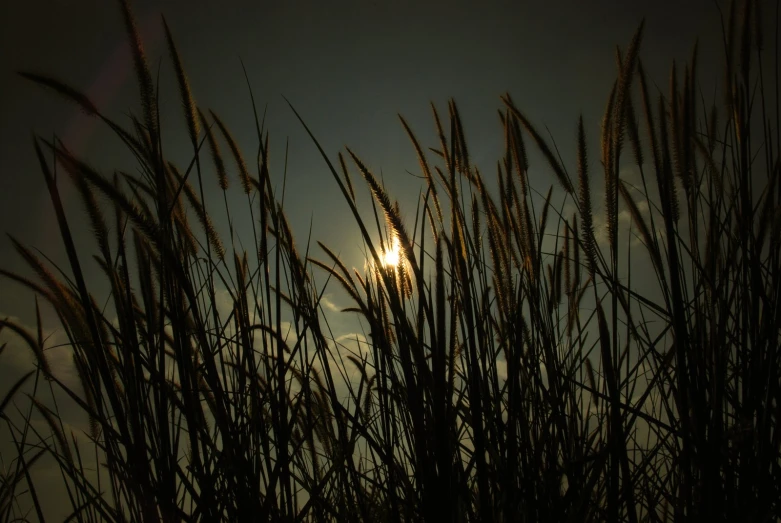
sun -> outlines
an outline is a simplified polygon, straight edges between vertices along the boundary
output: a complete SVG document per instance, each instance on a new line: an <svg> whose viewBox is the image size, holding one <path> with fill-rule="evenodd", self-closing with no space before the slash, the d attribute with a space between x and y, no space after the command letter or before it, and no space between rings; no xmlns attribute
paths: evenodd
<svg viewBox="0 0 781 523"><path fill-rule="evenodd" d="M382 256L382 263L384 267L397 267L401 261L400 246L398 239L394 237L392 241L390 249L386 250L385 251Z"/></svg>

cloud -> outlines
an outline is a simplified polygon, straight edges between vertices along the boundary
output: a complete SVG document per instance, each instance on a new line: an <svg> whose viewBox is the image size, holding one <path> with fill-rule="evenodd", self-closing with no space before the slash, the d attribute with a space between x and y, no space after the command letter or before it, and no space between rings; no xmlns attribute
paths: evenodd
<svg viewBox="0 0 781 523"><path fill-rule="evenodd" d="M339 367L344 374L343 378L345 378L350 381L351 385L357 386L361 377L361 373L353 363L347 360L348 355L363 361L367 359L371 362L370 355L371 345L364 335L360 333L349 333L338 336L331 344L328 358L332 368Z"/></svg>
<svg viewBox="0 0 781 523"><path fill-rule="evenodd" d="M12 377L36 368L37 362L32 349L17 333L7 328L0 330L0 346L5 345L5 348L0 356L2 363L0 374L0 382L11 383ZM54 329L43 327L42 332L44 354L54 375L69 386L74 386L79 382L71 358L72 350L68 339L62 329ZM0 317L16 324L30 333L33 339L37 339L37 328L22 321L17 317L0 313Z"/></svg>
<svg viewBox="0 0 781 523"><path fill-rule="evenodd" d="M329 311L336 312L341 312L344 307L339 306L332 300L333 294L329 293L323 295L320 301L322 307Z"/></svg>
<svg viewBox="0 0 781 523"><path fill-rule="evenodd" d="M507 364L506 360L502 359L497 359L496 363L497 373L500 380L505 381L507 380Z"/></svg>

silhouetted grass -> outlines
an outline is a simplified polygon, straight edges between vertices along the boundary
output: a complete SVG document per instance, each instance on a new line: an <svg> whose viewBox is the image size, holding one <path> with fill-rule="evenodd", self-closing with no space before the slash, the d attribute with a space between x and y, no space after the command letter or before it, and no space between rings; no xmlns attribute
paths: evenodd
<svg viewBox="0 0 781 523"><path fill-rule="evenodd" d="M770 90L761 67L758 1L734 2L725 24L726 81L723 107L706 108L696 81L696 53L684 68L673 66L668 94L650 92L640 56L642 24L619 61L618 75L605 110L599 144L602 174L590 173L583 120L578 123L576 180L508 94L501 98L506 153L497 162L495 184L471 163L459 111L452 100L443 115L432 105L437 142L425 147L402 117L426 180L411 224L379 180L350 148L336 168L296 110L354 215L368 254L366 271L350 270L327 245L318 256L296 243L271 182L278 169L268 163L269 135L254 106L258 145L257 162L248 164L224 121L194 101L170 28L165 27L193 158L186 167L169 162L159 130L159 102L128 3L122 0L143 105L131 132L104 115L86 97L57 80L29 72L21 75L58 93L105 122L137 158L140 175L99 173L56 140L33 140L70 264L61 274L16 239L13 244L38 277L36 281L1 271L52 305L65 329L81 388L68 387L48 366L39 316L37 337L9 319L0 322L29 345L39 367L13 384L0 406L18 451L0 489L0 507L6 520L21 515L23 502L46 515L33 479L36 461L45 454L54 458L72 507L71 519L82 521L671 521L769 521L781 518L781 356L779 349L781 282L778 89ZM97 304L61 200L56 170L65 172L81 197L98 248L93 255L111 291L110 308ZM254 226L251 251L219 236L203 193L222 189L229 222L229 175L237 172ZM366 346L353 353L331 332L321 296L336 284L354 301L342 314L356 314L366 328ZM525 137L531 137L563 191L539 193L529 182ZM84 432L66 431L58 409L43 401L38 379L46 378L51 398L69 397L90 420ZM21 425L5 413L15 392L33 376L37 386ZM362 177L371 194L373 214L360 213L352 179ZM396 243L401 263L384 264L384 253ZM603 211L597 210L596 183L604 181ZM634 165L640 182L621 178ZM231 296L227 307L217 307L223 289ZM315 285L315 272L329 276L326 285ZM39 413L50 436L31 420Z"/></svg>

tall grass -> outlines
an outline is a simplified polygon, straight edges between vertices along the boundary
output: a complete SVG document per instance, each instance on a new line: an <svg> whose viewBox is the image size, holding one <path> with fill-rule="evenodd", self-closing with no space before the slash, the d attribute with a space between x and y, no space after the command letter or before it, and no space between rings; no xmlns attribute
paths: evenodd
<svg viewBox="0 0 781 523"><path fill-rule="evenodd" d="M21 517L25 505L46 516L34 479L42 454L55 459L75 521L104 521L769 521L781 518L781 357L779 339L781 288L781 206L777 35L775 70L763 71L760 2L733 2L726 16L724 101L707 108L696 80L696 51L688 65L671 68L669 93L651 91L640 56L643 25L618 58L618 75L605 110L599 146L601 173L591 173L583 119L577 126L577 164L572 173L508 94L499 112L506 143L494 175L486 176L472 162L456 103L441 112L431 105L436 131L433 147L422 144L402 117L425 180L413 224L355 152L348 149L333 163L298 113L355 218L369 258L365 271L349 269L327 245L297 244L272 184L282 166L269 162L269 134L253 103L258 145L255 161L246 160L224 121L194 101L170 28L164 25L193 158L186 166L169 161L159 125L159 99L128 2L121 0L142 103L128 131L63 82L35 73L21 75L54 91L106 124L136 158L138 174L98 172L59 141L35 137L34 145L70 265L61 272L15 239L14 246L37 276L34 280L2 270L2 276L28 288L54 308L66 334L81 387L72 387L50 370L39 316L37 336L9 319L0 322L32 349L38 369L21 377L0 404L7 430L18 448L0 492L4 520ZM341 314L357 315L366 330L366 346L351 352L331 330L322 296L333 285L342 288L354 303ZM250 212L253 232L249 251L219 235L210 218L223 211L232 223L230 185L237 175ZM97 248L91 258L76 249L61 197L58 172L66 173L82 199ZM538 148L557 182L543 195L530 184L526 140ZM67 432L55 398L69 398L90 421L84 431ZM87 264L96 263L110 288L110 307L103 308L91 293ZM12 396L34 377L36 391L20 421L9 412ZM354 186L356 178L369 188L373 213L361 214ZM204 194L218 189L224 192L224 209L206 209ZM384 252L396 243L401 263L384 264ZM230 296L227 307L217 306L224 291ZM640 182L624 179L633 167ZM49 432L32 422L36 412Z"/></svg>

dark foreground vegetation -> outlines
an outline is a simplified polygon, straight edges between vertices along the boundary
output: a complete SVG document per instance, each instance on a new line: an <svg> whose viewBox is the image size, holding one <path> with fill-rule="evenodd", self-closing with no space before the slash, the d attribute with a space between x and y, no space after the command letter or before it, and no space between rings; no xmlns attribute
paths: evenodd
<svg viewBox="0 0 781 523"><path fill-rule="evenodd" d="M126 0L122 2L142 104L127 130L63 82L29 72L21 75L77 104L123 141L139 165L100 174L59 141L36 137L34 144L70 265L56 268L19 240L13 243L36 277L0 272L5 285L19 284L53 307L66 334L80 386L72 388L50 369L40 318L37 333L5 318L0 323L31 349L38 366L9 387L2 401L2 438L12 441L17 453L3 456L0 520L46 519L46 503L34 480L46 457L59 470L72 521L776 521L781 515L781 317L781 206L778 67L764 71L762 48L777 53L777 35L761 35L763 1L735 1L724 11L725 79L720 99L707 103L697 82L696 50L689 63L672 68L666 94L651 87L640 58L642 28L617 56L618 76L607 99L598 147L588 148L582 120L578 127L577 165L568 167L509 96L502 97L499 112L507 150L490 175L473 166L456 104L433 114L437 135L425 143L401 120L419 157L423 188L411 224L374 175L350 149L333 159L312 139L354 215L369 259L366 270L350 270L328 246L296 242L275 191L285 166L268 162L269 135L256 111L258 154L245 158L219 115L195 105L168 25L166 34L193 157L186 166L171 163L159 130L158 93ZM339 287L366 330L366 347L352 352L335 341L321 297ZM231 213L227 195L235 179L246 196L254 233L244 248L212 226L214 213ZM74 186L87 213L96 250L77 252L60 194L64 183ZM527 146L540 152L556 184L539 193L528 182ZM73 402L89 423L66 426L57 404ZM108 307L94 298L95 267L111 291ZM369 186L372 213L359 212L356 179ZM204 193L226 190L225 208L205 208ZM588 172L587 153L599 155L601 171ZM386 264L383 256L398 244L400 264ZM229 291L229 307L217 308L217 295ZM631 182L621 176L629 166L637 175Z"/></svg>

